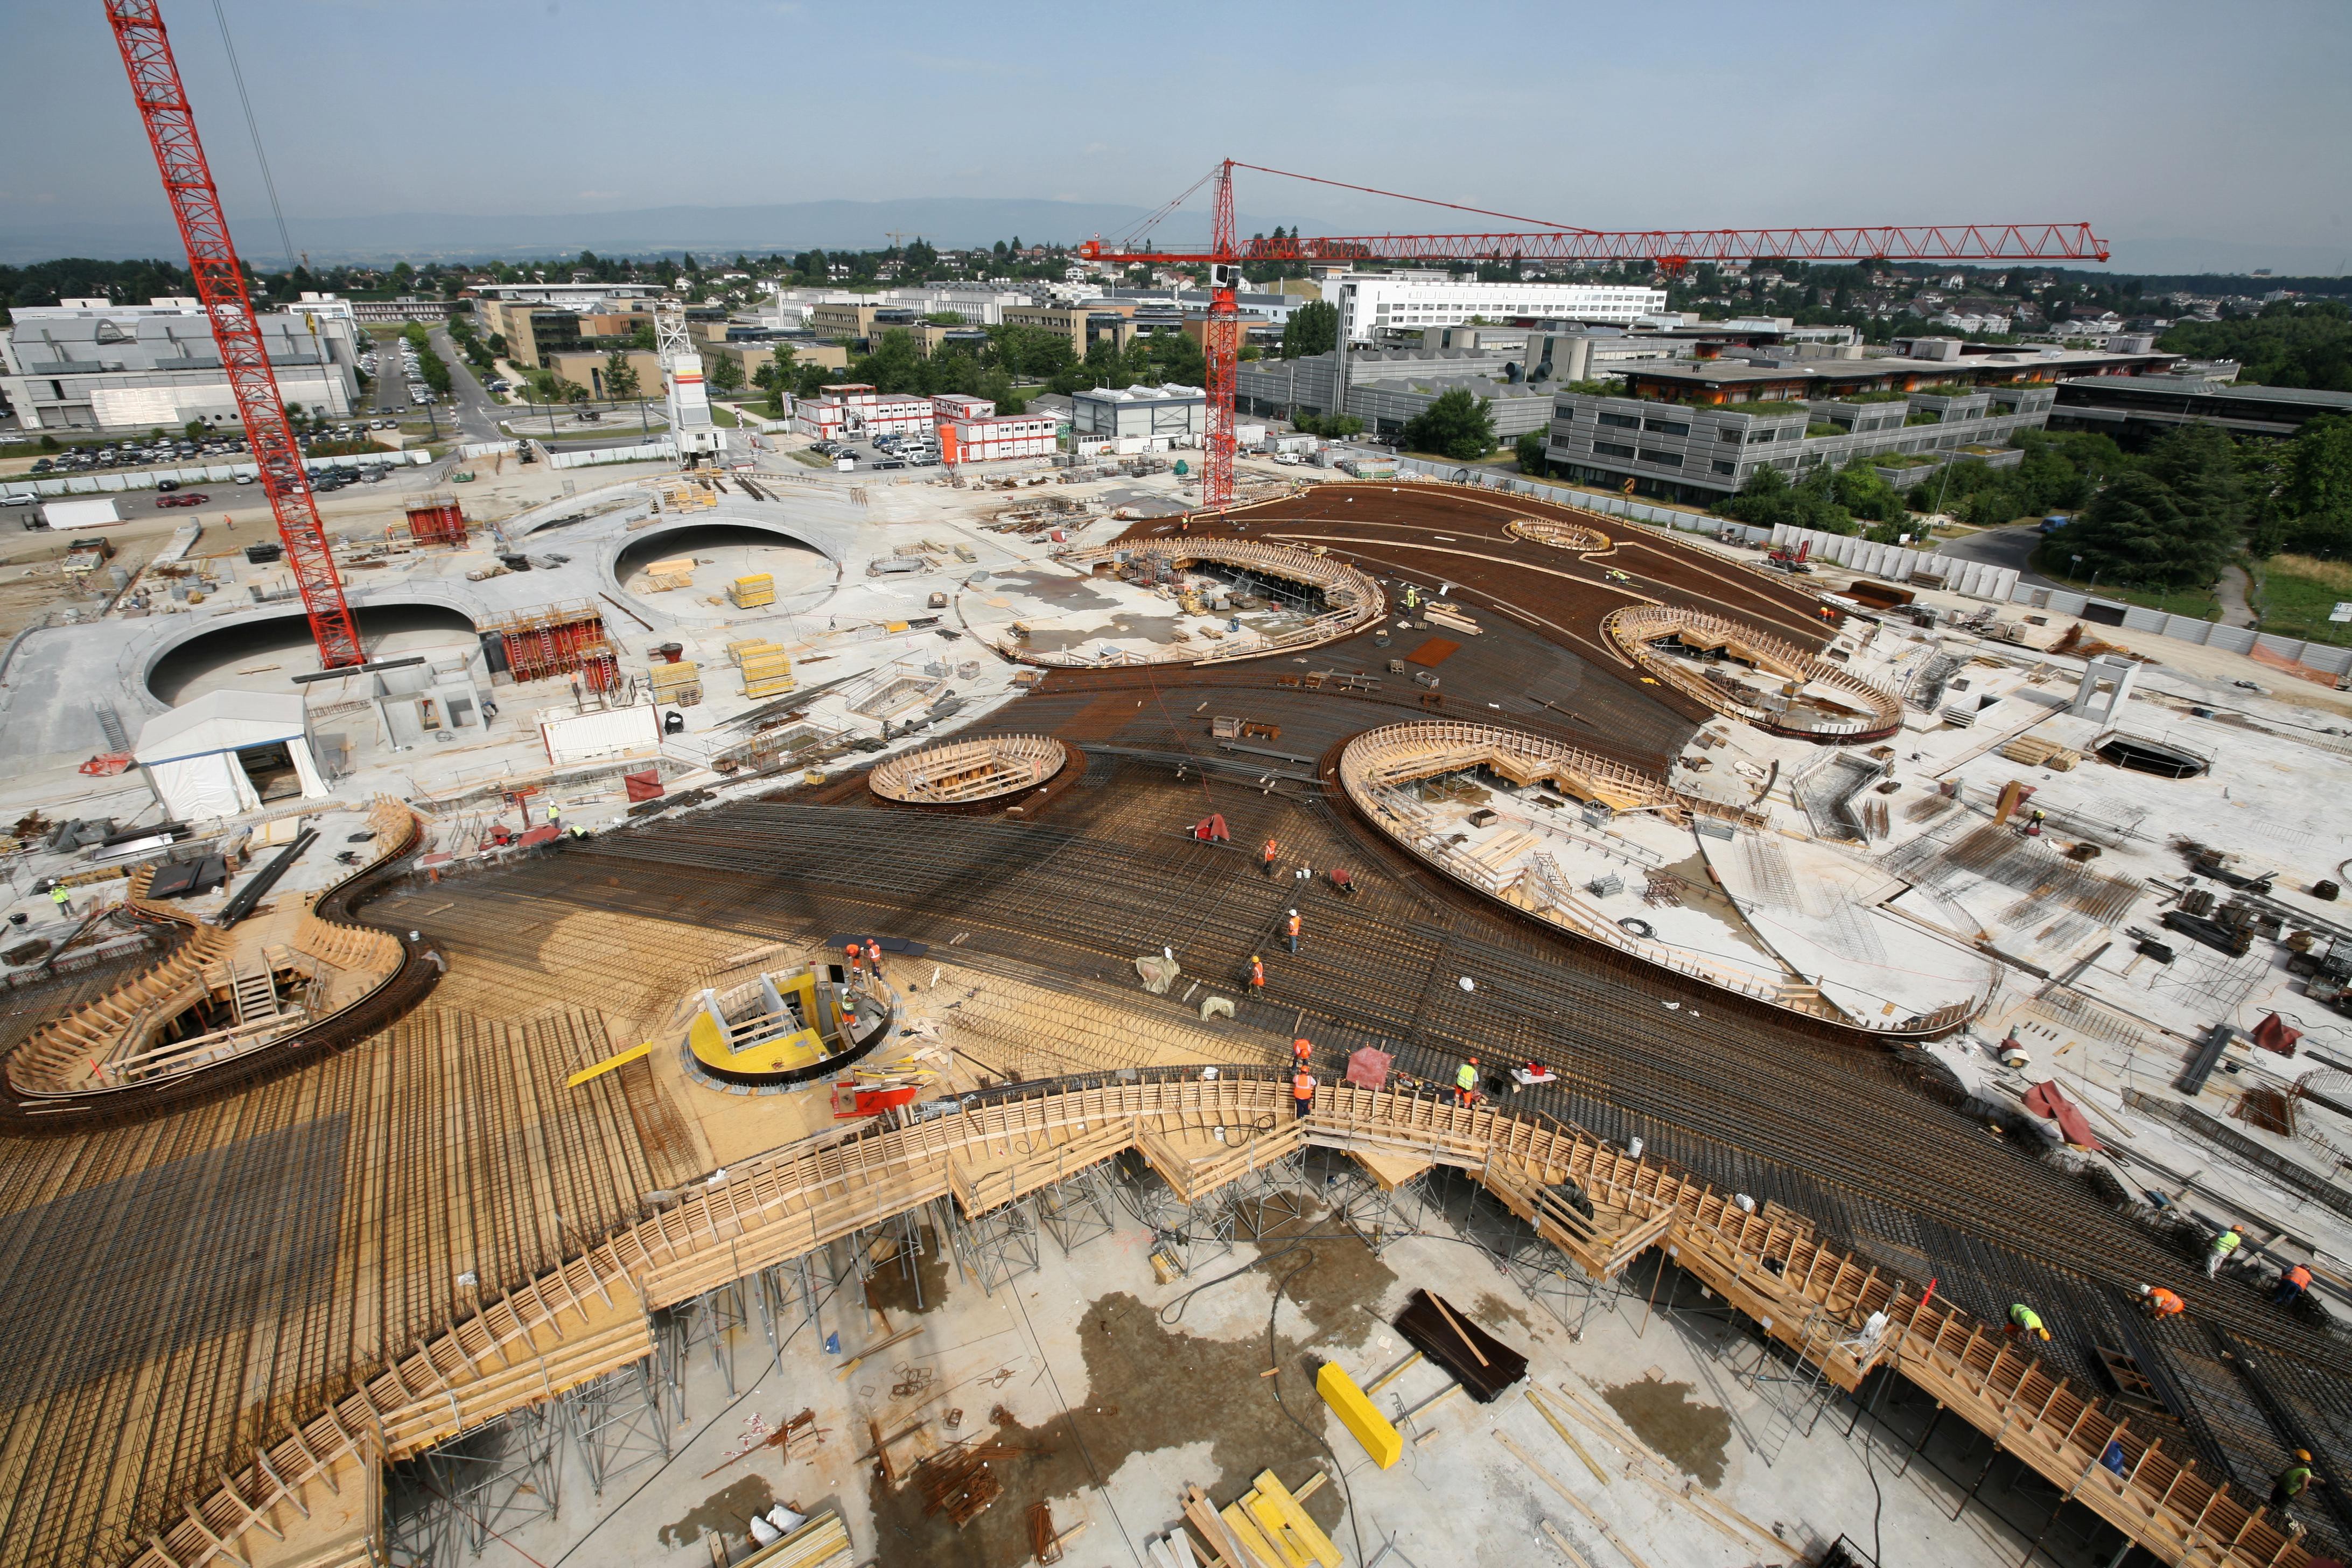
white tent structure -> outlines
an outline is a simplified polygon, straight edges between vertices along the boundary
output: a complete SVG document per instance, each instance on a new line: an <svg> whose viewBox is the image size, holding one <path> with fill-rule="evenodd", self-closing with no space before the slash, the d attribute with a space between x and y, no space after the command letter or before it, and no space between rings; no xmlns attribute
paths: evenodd
<svg viewBox="0 0 2352 1568"><path fill-rule="evenodd" d="M257 808L267 801L325 798L330 793L317 767L310 738L305 701L300 696L224 689L209 692L149 721L142 728L133 754L169 816L185 821L218 818Z"/></svg>

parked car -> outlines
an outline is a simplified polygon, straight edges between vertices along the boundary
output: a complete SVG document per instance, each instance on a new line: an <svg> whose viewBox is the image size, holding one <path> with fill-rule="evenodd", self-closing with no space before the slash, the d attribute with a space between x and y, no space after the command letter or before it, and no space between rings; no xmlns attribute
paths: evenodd
<svg viewBox="0 0 2352 1568"><path fill-rule="evenodd" d="M171 479L165 479L158 481L157 488L159 491L167 492L173 491L181 488L181 481Z"/></svg>
<svg viewBox="0 0 2352 1568"><path fill-rule="evenodd" d="M209 500L208 495L198 492L183 491L178 493L159 498L157 504L163 509L184 508L193 508L207 503Z"/></svg>

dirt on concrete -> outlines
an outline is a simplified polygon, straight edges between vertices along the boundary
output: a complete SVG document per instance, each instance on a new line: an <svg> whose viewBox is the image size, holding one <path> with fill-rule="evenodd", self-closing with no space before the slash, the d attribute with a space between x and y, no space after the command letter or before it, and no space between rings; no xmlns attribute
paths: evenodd
<svg viewBox="0 0 2352 1568"><path fill-rule="evenodd" d="M1654 1376L1604 1389L1604 1397L1626 1426L1653 1448L1712 1489L1722 1485L1732 1427L1728 1414L1719 1407L1693 1400L1694 1384L1664 1380Z"/></svg>
<svg viewBox="0 0 2352 1568"><path fill-rule="evenodd" d="M1319 1241L1265 1263L1273 1283L1290 1280L1278 1317L1277 1377L1265 1377L1270 1359L1264 1332L1234 1342L1202 1338L1161 1322L1159 1311L1127 1291L1112 1292L1091 1302L1077 1332L1086 1368L1087 1403L1034 1426L1003 1424L990 1441L1044 1451L994 1462L1004 1493L960 1531L941 1515L927 1514L921 1475L894 1487L875 1475L867 1483L884 1561L921 1562L932 1568L1017 1568L1032 1560L1025 1515L1032 1502L1085 1493L1134 1455L1207 1440L1213 1471L1194 1477L1221 1505L1233 1501L1265 1468L1295 1490L1325 1461L1323 1445L1348 1443L1312 1387L1316 1367L1302 1347L1324 1342L1343 1319L1377 1304L1396 1276L1358 1242ZM1327 1485L1304 1505L1326 1531L1340 1528L1344 1489ZM1313 1228L1312 1213L1291 1223L1299 1230ZM1063 1529L1076 1521L1056 1510ZM1268 1253L1283 1245L1270 1233ZM1223 1271L1212 1264L1201 1278Z"/></svg>
<svg viewBox="0 0 2352 1568"><path fill-rule="evenodd" d="M950 1261L944 1241L931 1226L919 1229L920 1255L910 1258L903 1253L883 1255L887 1260L870 1266L864 1285L867 1305L888 1314L929 1314L945 1301Z"/></svg>
<svg viewBox="0 0 2352 1568"><path fill-rule="evenodd" d="M768 1479L750 1474L707 1497L700 1504L659 1531L656 1542L667 1548L696 1545L706 1529L735 1542L748 1541L751 1516L767 1511L776 1500Z"/></svg>
<svg viewBox="0 0 2352 1568"><path fill-rule="evenodd" d="M1515 1322L1522 1331L1530 1336L1536 1332L1536 1326L1524 1309L1491 1291L1482 1291L1472 1304L1470 1315L1478 1322L1500 1335L1505 1320Z"/></svg>

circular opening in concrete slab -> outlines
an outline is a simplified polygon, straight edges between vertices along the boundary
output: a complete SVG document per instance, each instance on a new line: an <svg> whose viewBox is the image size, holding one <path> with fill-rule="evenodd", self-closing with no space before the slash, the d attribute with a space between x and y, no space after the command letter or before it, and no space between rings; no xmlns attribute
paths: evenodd
<svg viewBox="0 0 2352 1568"><path fill-rule="evenodd" d="M307 617L298 611L253 619L240 617L215 629L200 632L161 653L148 670L147 686L155 698L175 707L217 689L294 691L291 677L315 672L320 668ZM475 626L464 614L444 605L413 605L359 607L353 612L362 641L370 659L420 654L473 654L480 645Z"/></svg>
<svg viewBox="0 0 2352 1568"><path fill-rule="evenodd" d="M614 559L614 575L621 588L668 614L685 617L739 618L805 599L805 595L834 586L835 565L821 552L776 531L736 523L709 523L668 529L630 541ZM770 576L772 599L761 604L756 584L750 585L740 606L730 591L738 579Z"/></svg>

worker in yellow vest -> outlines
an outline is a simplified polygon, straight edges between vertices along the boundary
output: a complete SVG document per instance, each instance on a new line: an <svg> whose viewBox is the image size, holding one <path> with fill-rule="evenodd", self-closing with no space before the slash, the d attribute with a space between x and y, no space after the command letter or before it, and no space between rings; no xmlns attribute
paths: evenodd
<svg viewBox="0 0 2352 1568"><path fill-rule="evenodd" d="M2023 1303L2015 1303L2010 1310L2007 1333L2010 1338L2019 1338L2028 1335L2035 1336L2045 1342L2052 1338L2038 1313Z"/></svg>
<svg viewBox="0 0 2352 1568"><path fill-rule="evenodd" d="M1457 1105L1466 1107L1473 1103L1476 1083L1477 1058L1473 1058L1465 1060L1457 1068L1455 1090Z"/></svg>
<svg viewBox="0 0 2352 1568"><path fill-rule="evenodd" d="M2208 1278L2216 1277L2221 1267L2231 1260L2244 1240L2244 1227L2242 1224L2233 1224L2225 1231L2215 1237L2210 1245L2207 1261Z"/></svg>

